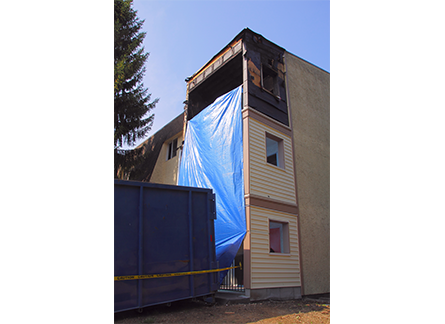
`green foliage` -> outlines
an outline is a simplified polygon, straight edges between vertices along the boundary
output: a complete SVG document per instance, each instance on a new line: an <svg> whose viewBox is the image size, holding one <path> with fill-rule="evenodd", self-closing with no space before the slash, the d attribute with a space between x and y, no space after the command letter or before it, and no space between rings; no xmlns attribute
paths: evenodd
<svg viewBox="0 0 445 324"><path fill-rule="evenodd" d="M155 106L159 99L150 102L151 94L148 93L142 82L146 70L144 65L150 53L144 53L144 49L142 43L145 37L146 33L140 31L145 20L141 20L137 17L137 13L132 7L132 0L114 0L114 104L114 133L115 167L115 177L119 169L128 168L130 163L134 160L136 152L127 155L127 159L122 157L125 155L119 154L124 143L130 146L134 146L137 140L145 137L153 123L154 115L149 113Z"/></svg>

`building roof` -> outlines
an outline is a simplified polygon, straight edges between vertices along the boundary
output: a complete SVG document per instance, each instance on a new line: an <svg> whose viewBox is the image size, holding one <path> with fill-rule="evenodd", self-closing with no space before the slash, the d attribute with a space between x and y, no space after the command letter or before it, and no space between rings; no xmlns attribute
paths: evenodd
<svg viewBox="0 0 445 324"><path fill-rule="evenodd" d="M130 174L130 180L133 180L149 182L152 174L161 149L164 142L176 134L182 131L184 118L182 113L177 117L167 124L161 129L137 147L136 149L142 149L144 156L143 162L135 167L133 171Z"/></svg>

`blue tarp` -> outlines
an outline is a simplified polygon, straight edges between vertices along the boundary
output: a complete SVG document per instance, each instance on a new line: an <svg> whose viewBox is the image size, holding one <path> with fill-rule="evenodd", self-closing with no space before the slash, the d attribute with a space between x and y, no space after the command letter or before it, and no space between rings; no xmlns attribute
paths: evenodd
<svg viewBox="0 0 445 324"><path fill-rule="evenodd" d="M216 99L214 103L207 107L191 120L187 124L184 146L179 171L178 185L206 188L212 188L216 196L216 205L217 217L215 225L216 258L221 268L230 266L239 248L246 233L244 194L243 163L242 125L241 108L242 86L241 86ZM220 281L226 276L226 271L220 274Z"/></svg>

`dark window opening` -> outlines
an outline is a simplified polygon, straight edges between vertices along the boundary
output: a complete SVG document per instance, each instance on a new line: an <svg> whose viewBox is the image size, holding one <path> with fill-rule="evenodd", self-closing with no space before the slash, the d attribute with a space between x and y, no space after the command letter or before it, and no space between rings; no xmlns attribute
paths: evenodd
<svg viewBox="0 0 445 324"><path fill-rule="evenodd" d="M243 84L243 58L242 53L240 53L226 61L204 80L193 88L189 93L188 102L187 120L190 120L219 97Z"/></svg>
<svg viewBox="0 0 445 324"><path fill-rule="evenodd" d="M270 134L266 133L266 162L279 167L284 168L284 153L283 140L277 137Z"/></svg>
<svg viewBox="0 0 445 324"><path fill-rule="evenodd" d="M279 92L277 80L278 80L277 73L277 72L270 68L266 65L262 64L262 87L269 92L275 95L275 96L279 96Z"/></svg>
<svg viewBox="0 0 445 324"><path fill-rule="evenodd" d="M272 221L270 219L269 224L269 241L270 253L290 253L289 244L289 225L288 223Z"/></svg>
<svg viewBox="0 0 445 324"><path fill-rule="evenodd" d="M269 163L277 166L278 164L277 155L275 152L274 154L267 156L267 162Z"/></svg>
<svg viewBox="0 0 445 324"><path fill-rule="evenodd" d="M176 156L177 146L177 139L174 139L173 141L169 143L168 148L167 156L167 160L169 160L174 157Z"/></svg>

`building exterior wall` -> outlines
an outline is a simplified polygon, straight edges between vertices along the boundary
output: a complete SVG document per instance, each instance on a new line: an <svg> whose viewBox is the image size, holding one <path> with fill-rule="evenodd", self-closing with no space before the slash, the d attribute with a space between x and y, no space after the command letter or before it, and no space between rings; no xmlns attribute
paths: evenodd
<svg viewBox="0 0 445 324"><path fill-rule="evenodd" d="M272 199L293 204L296 204L296 197L294 179L294 168L292 154L291 138L288 136L252 118L251 117L249 128L250 152L250 194ZM283 168L267 163L266 156L266 132L282 139L284 143L284 166Z"/></svg>
<svg viewBox="0 0 445 324"><path fill-rule="evenodd" d="M247 233L244 242L244 285L252 300L265 299L272 297L287 298L296 298L306 295L330 292L330 281L329 160L330 153L329 128L329 74L271 43L248 32L240 43L238 37L188 81L186 110L190 115L185 120L192 118L210 102L229 88L237 86L242 78L243 90L243 150ZM177 137L179 146L183 139L182 132L164 141L149 182L177 184L179 154L167 162L168 143ZM269 253L269 220L288 223L290 253ZM277 70L281 96L277 97L264 90L261 83L255 82L255 68L260 69L267 65ZM266 162L266 133L282 139L284 158L284 169Z"/></svg>
<svg viewBox="0 0 445 324"><path fill-rule="evenodd" d="M245 286L249 290L250 300L259 300L271 298L278 299L301 298L301 283L296 195L291 134L291 128L247 106L243 111L244 125L245 171L245 182L247 233L244 244L244 269ZM281 253L270 253L269 221L275 221L288 224L287 230L288 234L287 245L290 251ZM275 136L283 141L282 149L284 166L280 167L268 163L266 157L266 133Z"/></svg>
<svg viewBox="0 0 445 324"><path fill-rule="evenodd" d="M177 184L178 176L178 169L179 149L175 157L167 160L167 155L169 143L177 137L178 148L182 142L182 130L181 132L170 138L165 141L162 146L161 150L159 154L151 177L150 182L166 184L175 185Z"/></svg>
<svg viewBox="0 0 445 324"><path fill-rule="evenodd" d="M293 138L294 160L298 197L302 272L303 278L303 294L306 295L330 292L330 135L330 74L287 52L285 56L288 91L288 101L290 113Z"/></svg>
<svg viewBox="0 0 445 324"><path fill-rule="evenodd" d="M250 214L251 222L251 289L266 288L289 287L297 287L301 286L299 266L297 227L297 222L296 215L281 212L255 206L251 206ZM284 222L289 223L289 243L290 253L270 253L269 242L269 220Z"/></svg>

